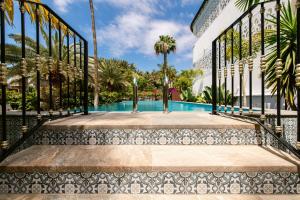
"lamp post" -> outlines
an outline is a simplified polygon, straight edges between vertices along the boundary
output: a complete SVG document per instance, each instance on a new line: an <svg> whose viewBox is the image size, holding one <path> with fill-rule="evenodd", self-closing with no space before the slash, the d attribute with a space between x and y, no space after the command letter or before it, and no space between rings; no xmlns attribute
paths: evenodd
<svg viewBox="0 0 300 200"><path fill-rule="evenodd" d="M164 84L163 88L164 86L163 102L164 100L164 113L168 113L168 92L169 86L168 88L169 80L168 78L165 74Z"/></svg>
<svg viewBox="0 0 300 200"><path fill-rule="evenodd" d="M138 86L136 77L134 77L133 80L133 113L137 113L138 111Z"/></svg>

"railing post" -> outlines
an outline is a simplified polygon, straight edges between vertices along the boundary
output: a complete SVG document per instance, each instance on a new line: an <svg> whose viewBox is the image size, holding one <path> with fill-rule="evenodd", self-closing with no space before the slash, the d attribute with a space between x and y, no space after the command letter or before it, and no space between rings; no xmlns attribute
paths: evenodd
<svg viewBox="0 0 300 200"><path fill-rule="evenodd" d="M217 48L216 41L215 39L212 43L212 113L213 115L217 114L217 76L216 78L217 70Z"/></svg>
<svg viewBox="0 0 300 200"><path fill-rule="evenodd" d="M249 78L249 114L253 114L253 105L252 88L253 90L252 83L252 77L254 62L253 64L252 49L252 12L250 12L248 18L249 16L249 56L248 60Z"/></svg>
<svg viewBox="0 0 300 200"><path fill-rule="evenodd" d="M224 112L227 113L227 74L228 76L227 67L227 34L225 31L224 36L225 36L224 41L224 80L225 84L224 82L225 86L224 84L225 90L224 88L225 93L224 98L225 105L224 108Z"/></svg>
<svg viewBox="0 0 300 200"><path fill-rule="evenodd" d="M241 116L243 113L243 101L242 97L244 96L242 96L243 90L243 79L244 67L244 63L242 53L242 21L240 21L239 28L239 65L240 81L240 107L239 111Z"/></svg>
<svg viewBox="0 0 300 200"><path fill-rule="evenodd" d="M169 86L169 82L167 74L166 76L165 74L164 79L163 85L164 91L163 98L165 103L164 104L164 113L168 113L169 112L168 101L168 96L169 92L168 94Z"/></svg>
<svg viewBox="0 0 300 200"><path fill-rule="evenodd" d="M297 11L297 47L296 64L297 62L296 71L296 76L297 94L297 116L297 145L296 145L298 150L300 150L300 0L297 0L297 5L296 3Z"/></svg>
<svg viewBox="0 0 300 200"><path fill-rule="evenodd" d="M74 114L76 114L77 110L77 93L76 88L77 90L76 84L77 78L76 80L77 72L77 68L76 53L76 36L74 32L74 67L73 65L74 73Z"/></svg>
<svg viewBox="0 0 300 200"><path fill-rule="evenodd" d="M59 70L58 68L59 82L59 107L60 105L59 112L60 116L62 116L63 112L63 102L62 85L63 84L62 81L63 72L62 65L62 39L61 28L61 24L59 23L58 31L59 35L59 62L58 66Z"/></svg>
<svg viewBox="0 0 300 200"><path fill-rule="evenodd" d="M40 102L41 101L40 96L40 72L41 66L40 49L40 13L39 6L40 5L36 4L36 66L37 78L36 82L37 98L37 117L39 121L42 119L41 113Z"/></svg>
<svg viewBox="0 0 300 200"><path fill-rule="evenodd" d="M49 37L48 41L49 51L48 66L48 70L49 76L48 74L49 84L49 113L51 119L53 115L53 98L52 89L53 85L52 80L52 70L53 66L52 51L52 17L50 13L50 11L48 15L49 25L49 31L48 35Z"/></svg>
<svg viewBox="0 0 300 200"><path fill-rule="evenodd" d="M265 10L264 3L262 3L261 6L261 61L260 65L261 69L261 91L262 89L261 96L261 115L260 120L263 122L265 122L266 118L265 113L265 75L266 67L265 48L265 39L264 41L265 33Z"/></svg>
<svg viewBox="0 0 300 200"><path fill-rule="evenodd" d="M283 62L281 58L281 51L280 36L280 32L281 26L280 28L281 10L281 2L282 1L278 0L276 2L277 22L276 20L277 26L277 52L276 69L277 87L277 125L275 128L275 132L279 135L281 135L283 131L283 129L281 125L281 82L283 66Z"/></svg>
<svg viewBox="0 0 300 200"><path fill-rule="evenodd" d="M70 66L70 37L69 28L67 31L67 107L68 105L67 112L69 116L70 114L70 71L71 73Z"/></svg>
<svg viewBox="0 0 300 200"><path fill-rule="evenodd" d="M88 115L88 45L87 41L84 41L84 103L83 101L84 107L84 115Z"/></svg>
<svg viewBox="0 0 300 200"><path fill-rule="evenodd" d="M79 75L80 81L80 112L84 111L83 110L82 92L83 88L82 80L83 80L82 65L82 42L80 38L79 46L80 50L79 49L80 53L79 52L80 56L80 60L79 58L80 64L80 68L79 73L80 71Z"/></svg>
<svg viewBox="0 0 300 200"><path fill-rule="evenodd" d="M5 47L5 5L4 0L1 0L0 8L1 26L0 28L1 32L1 74L0 79L1 83L2 99L2 103L1 101L2 107L2 119L1 117L2 123L2 130L0 133L0 149L6 150L9 148L9 144L7 136L6 111L6 97L7 77L7 70L5 56L6 56Z"/></svg>
<svg viewBox="0 0 300 200"><path fill-rule="evenodd" d="M138 109L138 86L136 77L134 77L133 82L133 113L137 113Z"/></svg>
<svg viewBox="0 0 300 200"><path fill-rule="evenodd" d="M218 86L219 84L218 92L218 96L219 106L218 110L219 112L223 111L221 109L221 80L222 76L221 65L221 37L219 37L219 51L218 58L219 56L218 72Z"/></svg>
<svg viewBox="0 0 300 200"><path fill-rule="evenodd" d="M234 77L235 73L234 62L234 29L232 26L231 37L231 75L232 83L231 88L232 96L231 109L231 113L234 114Z"/></svg>
<svg viewBox="0 0 300 200"><path fill-rule="evenodd" d="M25 12L24 1L21 1L20 3L21 21L21 49L22 53L21 64L21 68L22 86L22 133L24 136L27 132L28 130L28 128L26 124L26 83L27 69L27 65L25 57L26 56L25 43Z"/></svg>

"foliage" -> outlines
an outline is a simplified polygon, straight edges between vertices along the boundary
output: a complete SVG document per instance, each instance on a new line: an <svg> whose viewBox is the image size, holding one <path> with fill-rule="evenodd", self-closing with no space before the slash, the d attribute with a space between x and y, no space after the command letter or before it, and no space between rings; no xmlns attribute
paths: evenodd
<svg viewBox="0 0 300 200"><path fill-rule="evenodd" d="M251 7L251 6L260 2L260 0L236 0L235 4L240 10L245 11Z"/></svg>
<svg viewBox="0 0 300 200"><path fill-rule="evenodd" d="M122 95L118 92L116 92L104 91L100 93L100 103L103 104L110 104L116 102L118 102L122 100Z"/></svg>
<svg viewBox="0 0 300 200"><path fill-rule="evenodd" d="M284 66L283 67L283 72L281 80L282 85L280 90L281 94L285 99L289 107L294 110L296 109L295 101L296 91L295 69L296 63L296 55L297 47L296 49L297 40L296 36L297 30L297 22L295 14L292 10L290 2L288 5L284 5L281 14L281 22L280 20L281 30L280 40L281 46L281 59L283 59ZM268 48L267 61L267 68L266 77L267 87L271 88L273 96L277 91L277 82L275 69L277 69L275 65L277 57L277 41L276 39L277 35L276 30L269 30L266 39L266 44ZM276 25L276 16L272 15L269 21L271 24Z"/></svg>
<svg viewBox="0 0 300 200"><path fill-rule="evenodd" d="M161 35L160 37L159 35L159 40L156 42L154 46L155 52L157 55L162 54L168 54L176 51L176 40L172 37L168 35Z"/></svg>
<svg viewBox="0 0 300 200"><path fill-rule="evenodd" d="M159 35L159 40L155 43L154 48L155 52L157 55L162 54L164 55L164 59L163 70L164 74L166 74L168 65L167 62L167 55L171 53L176 51L176 40L172 37L168 35L161 35L160 37Z"/></svg>
<svg viewBox="0 0 300 200"><path fill-rule="evenodd" d="M203 71L199 69L195 70L196 69L193 69L189 70L183 70L178 74L174 83L174 86L182 91L187 90L192 87L194 79L198 76L199 76L203 75Z"/></svg>
<svg viewBox="0 0 300 200"><path fill-rule="evenodd" d="M7 104L9 104L13 110L21 110L22 108L22 93L15 90L8 90L7 92L6 90ZM37 101L36 92L34 88L29 88L27 92L26 93L26 110L28 111L32 110L36 110Z"/></svg>
<svg viewBox="0 0 300 200"><path fill-rule="evenodd" d="M191 88L187 88L187 89L181 91L181 93L180 98L184 101L191 102L195 102L197 101L197 97L192 93L192 89Z"/></svg>
<svg viewBox="0 0 300 200"><path fill-rule="evenodd" d="M212 103L212 88L208 86L207 85L202 93L202 98L205 102L206 103ZM219 95L219 86L217 89L217 103L219 103L219 98L222 105L226 104L225 103L225 86L224 83L221 87L221 92ZM228 89L227 94L227 104L231 104L232 100L232 96L230 91ZM234 97L234 102L235 104L238 99L238 97ZM220 94L220 99L219 97Z"/></svg>

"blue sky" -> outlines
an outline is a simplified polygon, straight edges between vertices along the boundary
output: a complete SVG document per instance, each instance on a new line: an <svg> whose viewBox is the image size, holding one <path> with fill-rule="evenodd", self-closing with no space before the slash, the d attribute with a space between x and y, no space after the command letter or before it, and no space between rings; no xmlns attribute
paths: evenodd
<svg viewBox="0 0 300 200"><path fill-rule="evenodd" d="M123 59L135 64L138 69L144 71L157 69L157 64L162 63L162 56L156 56L152 47L160 34L170 34L176 38L178 51L173 55L169 55L169 62L179 70L184 69L191 68L192 64L192 48L196 39L190 31L189 26L200 5L203 0L94 0L96 22L98 45L98 53L100 57ZM42 0L56 11L68 22L84 36L88 39L90 45L89 54L93 55L91 24L91 20L88 0Z"/></svg>

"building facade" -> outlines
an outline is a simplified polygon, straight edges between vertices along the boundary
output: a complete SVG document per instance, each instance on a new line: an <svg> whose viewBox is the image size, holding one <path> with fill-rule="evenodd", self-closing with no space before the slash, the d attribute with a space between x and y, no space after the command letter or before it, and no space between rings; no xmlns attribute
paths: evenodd
<svg viewBox="0 0 300 200"><path fill-rule="evenodd" d="M206 86L211 86L212 82L212 41L216 39L221 33L243 14L241 10L237 8L235 4L236 0L204 0L191 25L191 30L196 37L198 38L193 48L193 67L204 71L204 76L198 78L194 81L193 88L193 92L196 94L200 94ZM253 107L261 107L261 89L260 66L260 58L261 56L258 50L255 54L253 76ZM252 25L252 34L256 34L259 35L260 29L260 6L253 10ZM249 80L247 67L245 69L243 86L244 102L245 106L247 106L249 91ZM270 90L266 89L266 108L276 108L276 96L272 96ZM248 40L248 17L243 18L243 40ZM266 18L275 13L275 3L270 3L266 5ZM221 43L221 68L224 68L225 64L224 57L224 47ZM238 62L235 62L235 83L239 83L238 70ZM236 84L234 94L239 97L239 84ZM266 29L270 29L273 27L268 23L266 23ZM228 89L231 84L231 78L228 78ZM228 60L227 66L230 67L230 60ZM234 27L238 32L238 26ZM228 77L231 75L228 69ZM283 0L285 4L288 0ZM220 52L218 48L216 52ZM222 73L224 73L223 69Z"/></svg>

